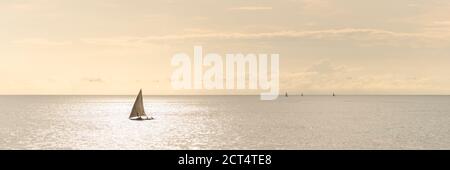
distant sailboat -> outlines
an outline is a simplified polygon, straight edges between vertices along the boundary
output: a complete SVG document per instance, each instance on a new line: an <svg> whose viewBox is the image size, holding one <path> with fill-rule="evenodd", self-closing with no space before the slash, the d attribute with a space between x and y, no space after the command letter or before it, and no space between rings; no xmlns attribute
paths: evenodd
<svg viewBox="0 0 450 170"><path fill-rule="evenodd" d="M285 96L286 97L288 97L288 93L286 91Z"/></svg>
<svg viewBox="0 0 450 170"><path fill-rule="evenodd" d="M302 92L301 95L302 96L304 96Z"/></svg>
<svg viewBox="0 0 450 170"><path fill-rule="evenodd" d="M333 91L333 96L335 96L335 93Z"/></svg>
<svg viewBox="0 0 450 170"><path fill-rule="evenodd" d="M142 93L142 89L141 89L136 99L129 117L130 120L149 120L154 119L150 116L147 116L144 110L143 101Z"/></svg>

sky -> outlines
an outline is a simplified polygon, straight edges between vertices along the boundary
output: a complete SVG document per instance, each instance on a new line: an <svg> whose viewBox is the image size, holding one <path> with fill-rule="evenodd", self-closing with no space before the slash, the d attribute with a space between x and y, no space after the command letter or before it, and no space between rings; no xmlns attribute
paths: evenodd
<svg viewBox="0 0 450 170"><path fill-rule="evenodd" d="M294 0L225 0L221 1L201 0L136 0L130 1L113 0L1 0L0 8L0 94L10 95L19 94L134 94L142 87L145 94L220 94L233 92L194 90L176 91L170 85L170 77L175 68L170 63L172 55L181 52L193 55L193 46L201 45L205 53L217 53L224 56L228 53L278 53L280 57L280 89L292 93L319 94L329 94L333 92L340 94L450 94L450 1L444 0ZM241 90L234 93L245 94L255 92L250 90Z"/></svg>

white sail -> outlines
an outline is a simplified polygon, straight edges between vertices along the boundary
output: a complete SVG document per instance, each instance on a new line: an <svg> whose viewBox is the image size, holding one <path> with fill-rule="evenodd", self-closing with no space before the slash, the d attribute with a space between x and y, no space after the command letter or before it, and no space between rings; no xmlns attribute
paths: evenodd
<svg viewBox="0 0 450 170"><path fill-rule="evenodd" d="M136 117L147 117L147 115L145 113L143 104L142 89L141 89L138 95L134 104L131 112L129 118Z"/></svg>

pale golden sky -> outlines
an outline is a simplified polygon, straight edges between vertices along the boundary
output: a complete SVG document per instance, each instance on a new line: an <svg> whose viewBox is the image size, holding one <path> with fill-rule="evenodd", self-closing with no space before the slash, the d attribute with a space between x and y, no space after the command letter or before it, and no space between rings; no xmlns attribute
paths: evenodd
<svg viewBox="0 0 450 170"><path fill-rule="evenodd" d="M1 0L0 5L0 94L134 94L142 87L146 94L181 94L170 87L170 77L174 69L170 64L171 57L179 51L193 55L193 45L202 45L205 53L212 52L224 55L228 53L280 53L281 91L301 92L315 94L327 94L333 91L343 94L450 94L450 2L446 0L333 0L224 0L219 2L208 0L136 0L130 1L116 0Z"/></svg>

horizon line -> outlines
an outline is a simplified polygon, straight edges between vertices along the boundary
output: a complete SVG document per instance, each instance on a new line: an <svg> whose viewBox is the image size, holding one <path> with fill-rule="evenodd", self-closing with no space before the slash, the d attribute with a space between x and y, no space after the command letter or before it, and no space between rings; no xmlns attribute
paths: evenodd
<svg viewBox="0 0 450 170"><path fill-rule="evenodd" d="M0 94L0 96L134 96L137 94ZM260 94L145 94L142 96L260 96ZM336 96L450 96L450 94L347 94L342 94L336 93L335 92ZM304 93L303 92L303 97L308 96L332 96L333 94L334 93L326 94L307 94ZM302 96L301 94L290 94L288 93L289 96ZM281 93L277 96L285 96L285 94L281 94Z"/></svg>

